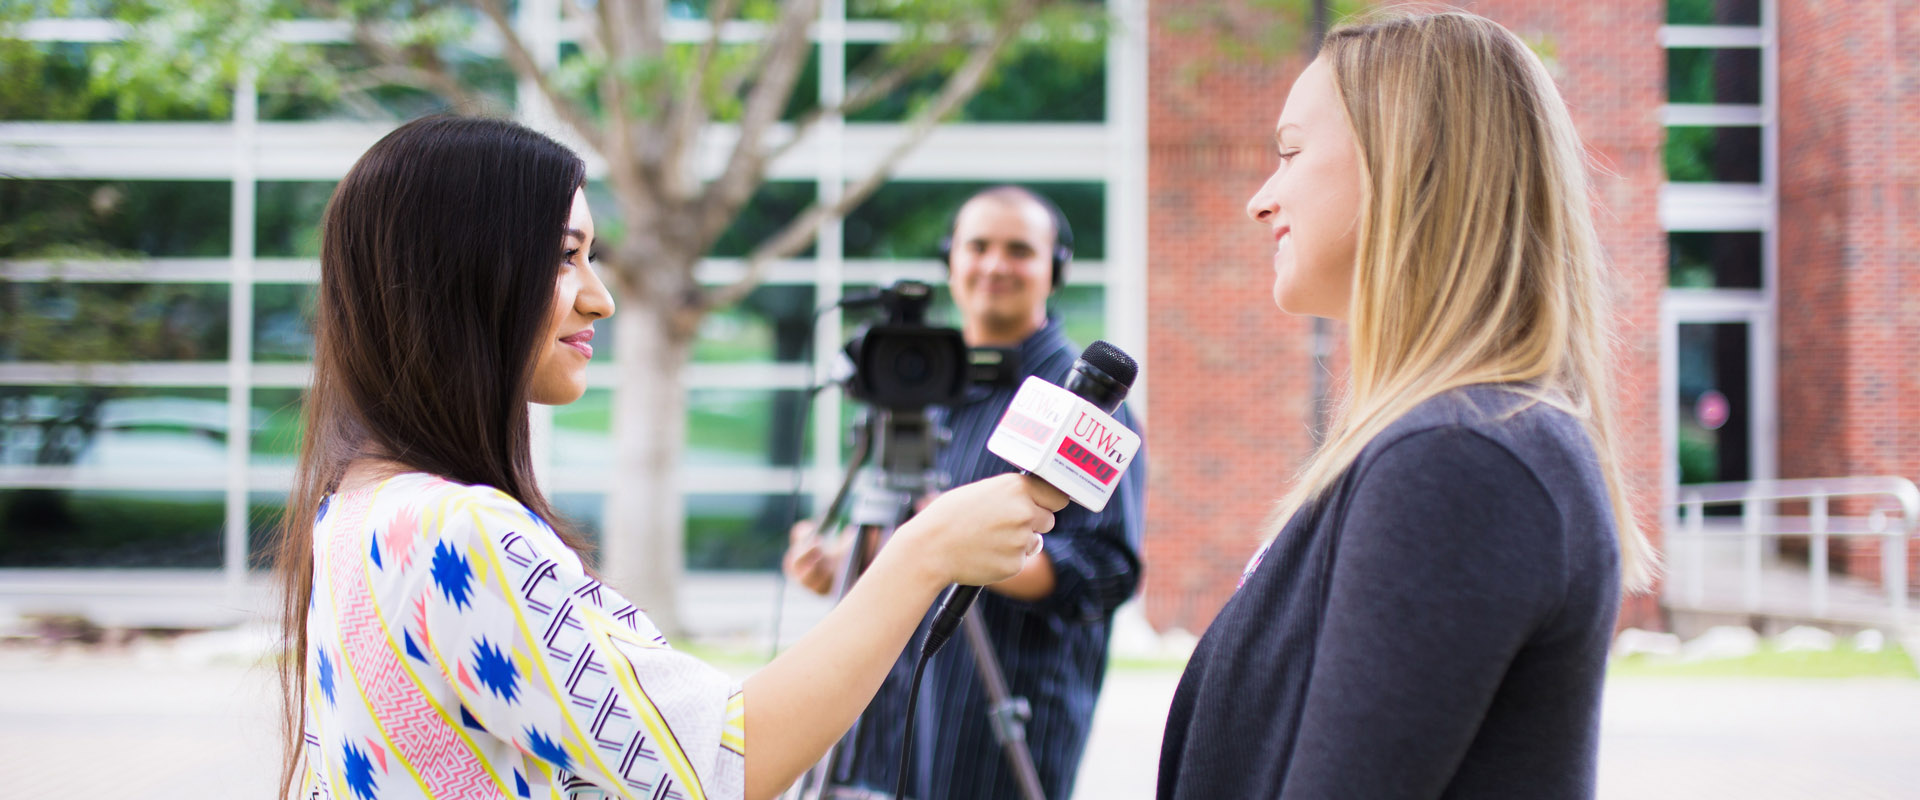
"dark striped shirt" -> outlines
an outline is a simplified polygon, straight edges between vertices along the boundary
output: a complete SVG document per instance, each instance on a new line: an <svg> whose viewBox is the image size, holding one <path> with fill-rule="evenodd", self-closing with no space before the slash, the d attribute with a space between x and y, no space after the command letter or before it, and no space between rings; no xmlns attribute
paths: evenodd
<svg viewBox="0 0 1920 800"><path fill-rule="evenodd" d="M1012 694L1027 699L1034 713L1027 727L1028 745L1048 799L1069 799L1104 673L1112 612L1139 586L1145 474L1145 450L1124 476L1107 508L1097 516L1074 504L1057 515L1055 528L1043 541L1057 579L1053 592L1041 601L1023 602L990 591L982 592L970 612L985 621ZM978 677L973 654L962 631L927 664L913 733L913 774L906 791L916 800L1019 798L1019 792L989 722L986 688ZM901 657L859 724L856 782L871 790L892 791L900 756L909 677L927 622L923 620L920 634ZM1017 389L975 387L962 405L930 413L951 428L953 439L935 460L956 486L1013 470L984 446ZM1020 379L1032 374L1062 385L1080 351L1068 341L1057 318L1019 345ZM1115 415L1130 428L1139 429L1124 407Z"/></svg>

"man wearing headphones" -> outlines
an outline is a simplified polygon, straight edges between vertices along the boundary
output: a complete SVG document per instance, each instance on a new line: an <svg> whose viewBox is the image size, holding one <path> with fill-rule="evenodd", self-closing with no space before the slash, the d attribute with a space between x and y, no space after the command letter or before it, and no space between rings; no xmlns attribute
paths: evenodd
<svg viewBox="0 0 1920 800"><path fill-rule="evenodd" d="M1026 742L1047 799L1069 799L1104 673L1110 625L1115 610L1139 585L1145 470L1143 450L1101 515L1073 505L1059 513L1042 551L1011 579L986 587L970 613L985 622L993 653L1013 695L1031 706ZM929 410L954 436L935 461L955 486L1013 470L1012 466L986 450L985 444L1024 378L1032 374L1062 385L1081 349L1066 339L1060 320L1049 313L1046 301L1063 284L1072 253L1072 230L1056 205L1031 190L1009 184L977 192L960 208L941 247L967 346L1011 350L1012 375L993 386L973 385L960 405ZM956 641L941 650L927 665L915 732L901 731L914 656L919 651L916 637L860 721L854 784L878 797L893 790L902 744L911 739L914 755L906 792L916 800L1021 798L1012 767L993 733L986 690L968 642ZM824 595L845 558L807 530L797 527L783 566L790 577ZM1138 430L1124 406L1115 416Z"/></svg>

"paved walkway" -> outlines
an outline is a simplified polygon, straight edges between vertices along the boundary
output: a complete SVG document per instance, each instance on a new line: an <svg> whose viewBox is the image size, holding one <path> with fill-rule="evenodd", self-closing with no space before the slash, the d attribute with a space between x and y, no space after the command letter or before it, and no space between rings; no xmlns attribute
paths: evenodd
<svg viewBox="0 0 1920 800"><path fill-rule="evenodd" d="M0 795L10 798L108 796L123 800L249 800L270 796L277 757L272 678L264 669L241 666L220 656L244 642L204 639L179 645L143 647L109 653L15 645L0 647ZM1838 680L1725 680L1640 678L1615 681L1609 688L1603 734L1601 785L1602 798L1897 799L1920 797L1920 681ZM1172 669L1115 669L1098 710L1077 797L1121 800L1151 797L1161 725L1178 676Z"/></svg>

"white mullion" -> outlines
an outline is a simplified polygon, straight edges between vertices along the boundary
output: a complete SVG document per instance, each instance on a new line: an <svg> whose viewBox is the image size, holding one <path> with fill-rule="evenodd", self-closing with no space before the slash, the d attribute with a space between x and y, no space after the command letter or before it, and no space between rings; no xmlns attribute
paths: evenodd
<svg viewBox="0 0 1920 800"><path fill-rule="evenodd" d="M843 296L846 274L843 219L835 218L822 223L816 242L815 277L815 308L836 305L820 317L813 330L814 375L808 376L815 385L827 385L836 353L840 352L843 314L836 304ZM842 468L841 435L842 396L838 391L826 390L815 395L811 421L814 459L810 483L813 488L813 508L817 511L829 502ZM846 91L846 25L844 0L826 0L822 5L818 36L820 59L818 98L822 108L836 108L844 99ZM846 122L841 114L829 114L815 128L815 180L820 204L834 204L842 197L847 183Z"/></svg>
<svg viewBox="0 0 1920 800"><path fill-rule="evenodd" d="M1661 108L1662 124L1670 126L1751 127L1767 125L1766 107L1762 105L1722 104L1676 104L1668 103Z"/></svg>
<svg viewBox="0 0 1920 800"><path fill-rule="evenodd" d="M1103 299L1106 331L1115 344L1134 356L1143 368L1129 394L1134 412L1145 414L1148 399L1146 359L1149 319L1147 293L1148 212L1147 207L1147 148L1148 82L1146 56L1148 24L1144 0L1115 0L1117 23L1109 34L1107 50L1107 116L1104 121L1111 143L1110 173L1105 184L1106 252L1108 263L1099 276L1106 289ZM1074 282L1083 282L1082 264L1074 264Z"/></svg>
<svg viewBox="0 0 1920 800"><path fill-rule="evenodd" d="M0 362L0 386L85 385L162 387L225 387L230 385L230 362L199 362L85 363L63 362Z"/></svg>
<svg viewBox="0 0 1920 800"><path fill-rule="evenodd" d="M1768 34L1764 26L1767 21L1763 16L1763 26L1735 26L1663 25L1659 31L1659 43L1667 49L1728 49L1759 48L1765 46Z"/></svg>
<svg viewBox="0 0 1920 800"><path fill-rule="evenodd" d="M1663 517L1671 528L1679 476L1675 449L1677 441L1678 327L1684 324L1746 323L1748 334L1748 388L1752 403L1749 442L1752 479L1773 478L1777 471L1777 390L1778 204L1778 77L1776 0L1762 0L1760 26L1662 26L1658 37L1664 48L1760 49L1762 94L1759 105L1667 104L1660 111L1664 126L1759 127L1762 139L1761 176L1759 184L1665 183L1661 186L1660 217L1666 231L1760 232L1763 238L1761 289L1664 289L1660 317L1661 424L1663 447Z"/></svg>
<svg viewBox="0 0 1920 800"><path fill-rule="evenodd" d="M27 260L0 262L0 279L19 281L81 283L226 283L232 274L232 259L158 258L139 260Z"/></svg>
<svg viewBox="0 0 1920 800"><path fill-rule="evenodd" d="M1761 0L1763 46L1761 51L1762 91L1761 103L1762 183L1765 194L1765 224L1762 234L1762 294L1764 305L1751 328L1750 351L1750 395L1754 403L1753 423L1749 427L1749 450L1753 455L1753 479L1772 479L1778 477L1778 309L1779 129L1778 21L1776 0Z"/></svg>
<svg viewBox="0 0 1920 800"><path fill-rule="evenodd" d="M513 23L539 69L550 70L558 66L561 37L561 7L558 0L521 0ZM521 77L516 88L516 116L521 123L573 144L575 150L584 151L573 139L572 131L559 120L556 112L534 79ZM537 483L551 491L552 484L554 431L554 407L530 402L528 411L531 459ZM613 382L601 384L611 390Z"/></svg>
<svg viewBox="0 0 1920 800"><path fill-rule="evenodd" d="M253 312L253 286L252 263L255 247L256 187L254 147L258 112L256 81L250 70L242 74L235 89L231 189L232 202L230 244L231 276L227 389L228 417L223 570L230 599L237 601L246 581L248 487L246 474L251 450L251 379Z"/></svg>
<svg viewBox="0 0 1920 800"><path fill-rule="evenodd" d="M143 490L211 492L222 492L230 489L234 479L219 469L140 468L59 465L55 466L32 466L0 465L0 487L10 489L91 490ZM230 582L234 574L229 566L222 566L221 572Z"/></svg>

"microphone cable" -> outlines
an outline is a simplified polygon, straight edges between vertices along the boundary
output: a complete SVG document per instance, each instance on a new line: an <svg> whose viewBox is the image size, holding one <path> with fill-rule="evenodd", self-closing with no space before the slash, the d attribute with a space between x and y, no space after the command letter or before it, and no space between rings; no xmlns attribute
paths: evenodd
<svg viewBox="0 0 1920 800"><path fill-rule="evenodd" d="M920 693L923 670L933 654L940 648L936 646L929 648L924 638L909 681L907 705L901 742L901 753L892 800L904 800L914 742L916 738L914 727L917 709L917 701ZM933 632L930 626L927 639L931 639Z"/></svg>
<svg viewBox="0 0 1920 800"><path fill-rule="evenodd" d="M784 516L788 521L788 530L800 521L799 504L803 491L806 463L807 427L811 420L812 406L820 392L830 385L830 381L815 382L814 373L817 365L815 339L821 318L830 311L846 304L847 298L843 297L837 301L823 305L813 310L808 328L809 334L804 344L802 362L809 383L802 389L803 395L795 412L793 481ZM780 639L788 580L784 568L777 568L769 660L775 659L780 651Z"/></svg>

